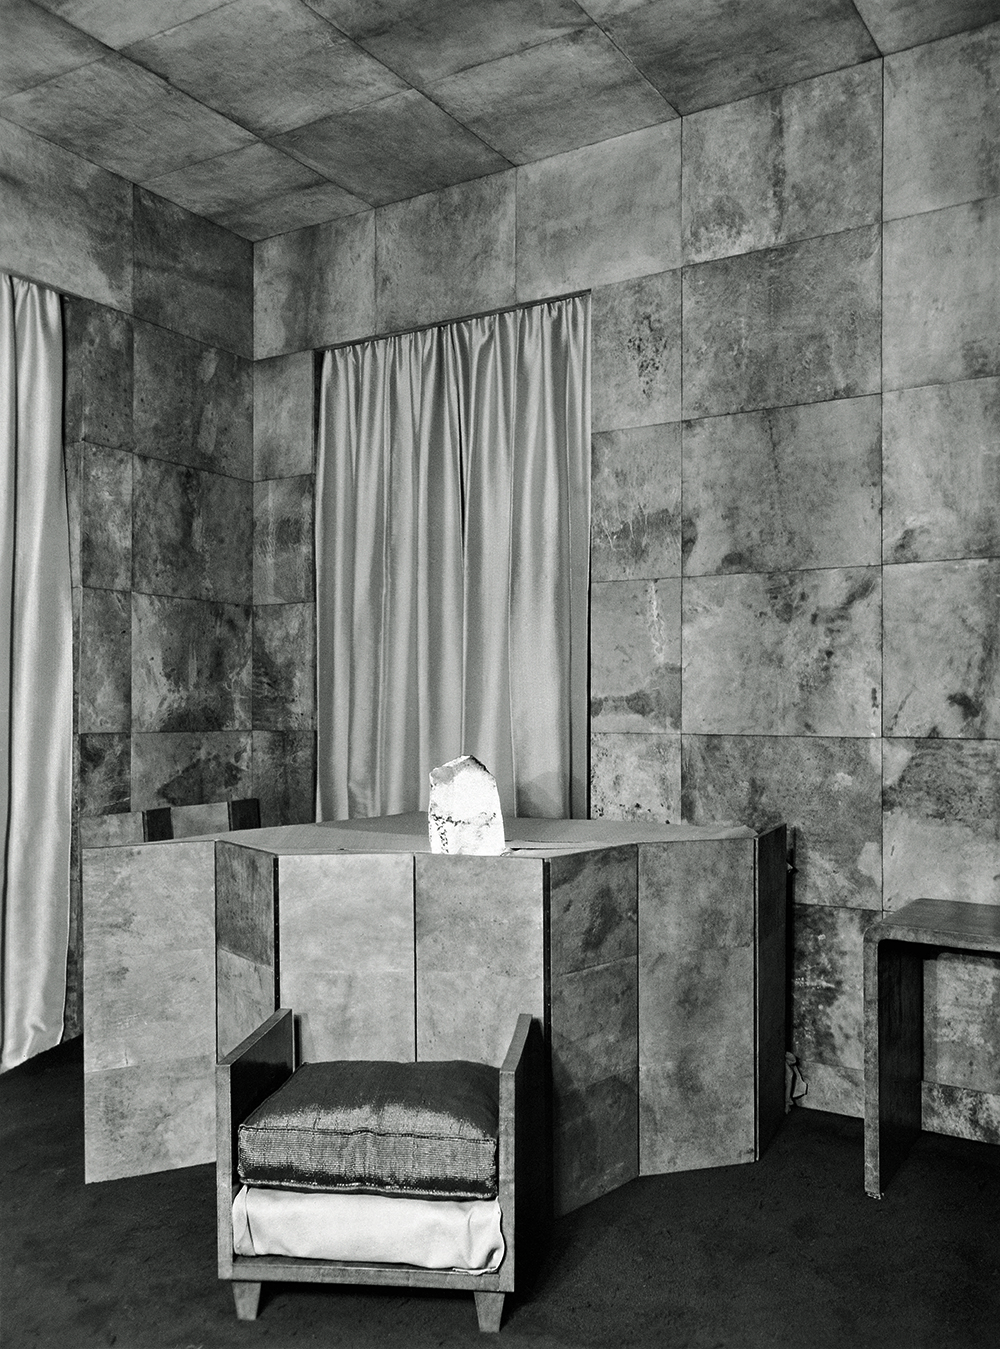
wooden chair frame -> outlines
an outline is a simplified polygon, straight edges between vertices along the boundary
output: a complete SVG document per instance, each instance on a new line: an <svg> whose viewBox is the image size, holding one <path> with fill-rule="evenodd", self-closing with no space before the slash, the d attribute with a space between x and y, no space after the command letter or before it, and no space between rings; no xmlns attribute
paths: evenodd
<svg viewBox="0 0 1000 1349"><path fill-rule="evenodd" d="M143 841L173 841L174 835L173 806L146 808L141 812L142 820ZM261 823L259 798L232 799L228 798L226 802L229 831L237 831L259 828Z"/></svg>
<svg viewBox="0 0 1000 1349"><path fill-rule="evenodd" d="M293 1072L294 1065L294 1021L291 1009L279 1009L217 1065L217 1219L219 1278L232 1281L237 1316L248 1321L256 1318L263 1281L389 1285L469 1290L474 1293L480 1331L499 1331L505 1295L515 1287L515 1216L530 1228L538 1223L525 1246L534 1253L545 1214L545 1163L536 1141L544 1132L541 1035L538 1025L528 1014L520 1015L500 1072L498 1176L505 1253L498 1270L481 1274L429 1269L416 1266L318 1260L280 1256L238 1256L233 1249L232 1205L240 1184L235 1169L238 1125Z"/></svg>

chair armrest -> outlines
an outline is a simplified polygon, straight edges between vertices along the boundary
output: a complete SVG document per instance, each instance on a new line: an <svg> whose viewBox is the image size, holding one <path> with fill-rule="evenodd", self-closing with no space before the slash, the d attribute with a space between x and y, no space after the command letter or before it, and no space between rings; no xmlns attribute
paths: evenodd
<svg viewBox="0 0 1000 1349"><path fill-rule="evenodd" d="M278 1009L216 1065L216 1150L219 1277L231 1277L233 1256L231 1211L236 1173L236 1144L239 1125L255 1107L280 1086L294 1071L294 1021L291 1009Z"/></svg>
<svg viewBox="0 0 1000 1349"><path fill-rule="evenodd" d="M506 1074L510 1075L516 1073L519 1062L523 1056L530 1031L532 1020L530 1014L522 1013L518 1017L514 1032L503 1062L499 1070L502 1075Z"/></svg>
<svg viewBox="0 0 1000 1349"><path fill-rule="evenodd" d="M546 1194L547 1180L546 1077L543 1039L539 1023L527 1014L521 1013L500 1071L499 1104L498 1187L507 1250L502 1270L511 1290L515 1286L514 1235L517 1234L517 1262L522 1275L533 1265L549 1202Z"/></svg>

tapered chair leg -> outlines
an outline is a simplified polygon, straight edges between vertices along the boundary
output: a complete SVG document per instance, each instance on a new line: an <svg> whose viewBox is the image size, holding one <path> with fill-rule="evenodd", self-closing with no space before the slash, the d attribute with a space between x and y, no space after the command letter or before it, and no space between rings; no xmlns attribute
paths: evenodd
<svg viewBox="0 0 1000 1349"><path fill-rule="evenodd" d="M242 1281L234 1281L232 1286L238 1320L254 1320L257 1316L262 1284L260 1282Z"/></svg>
<svg viewBox="0 0 1000 1349"><path fill-rule="evenodd" d="M501 1292L475 1291L474 1295L480 1332L498 1332L500 1328L505 1294Z"/></svg>

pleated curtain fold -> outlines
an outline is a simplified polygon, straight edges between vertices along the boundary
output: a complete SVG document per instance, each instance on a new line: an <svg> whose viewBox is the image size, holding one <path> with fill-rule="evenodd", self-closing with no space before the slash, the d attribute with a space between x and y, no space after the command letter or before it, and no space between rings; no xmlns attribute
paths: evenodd
<svg viewBox="0 0 1000 1349"><path fill-rule="evenodd" d="M467 752L479 758L496 776L505 813L548 818L587 813L587 683L590 489L589 297L576 297L331 350L323 358L316 502L317 588L318 816L327 819L399 813L427 807L429 769Z"/></svg>
<svg viewBox="0 0 1000 1349"><path fill-rule="evenodd" d="M5 1070L58 1043L62 1035L69 919L72 741L72 624L69 537L62 435L63 328L58 294L0 273L0 824L3 830L0 954L2 1018L0 1022L0 1067Z"/></svg>

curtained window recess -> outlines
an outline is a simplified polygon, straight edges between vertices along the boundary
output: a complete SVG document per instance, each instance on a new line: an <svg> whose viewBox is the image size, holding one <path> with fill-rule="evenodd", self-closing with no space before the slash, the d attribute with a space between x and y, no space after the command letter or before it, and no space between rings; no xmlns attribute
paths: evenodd
<svg viewBox="0 0 1000 1349"><path fill-rule="evenodd" d="M496 777L505 814L546 817L586 815L590 451L590 296L578 296L327 351L322 362L316 513L317 576L318 818L327 819L391 814L426 808L429 769L467 752L479 758Z"/></svg>
<svg viewBox="0 0 1000 1349"><path fill-rule="evenodd" d="M0 1068L5 1070L60 1042L63 1026L69 917L72 739L72 631L68 520L62 444L62 327L59 295L0 272L0 825L2 829L2 910L0 914Z"/></svg>

